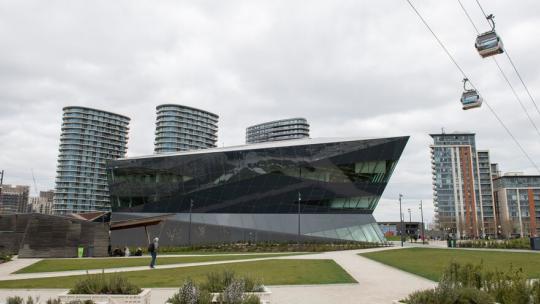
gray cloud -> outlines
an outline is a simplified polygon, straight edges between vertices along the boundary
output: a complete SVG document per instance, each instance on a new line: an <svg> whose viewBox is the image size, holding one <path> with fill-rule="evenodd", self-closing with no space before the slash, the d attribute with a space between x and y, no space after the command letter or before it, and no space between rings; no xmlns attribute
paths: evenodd
<svg viewBox="0 0 540 304"><path fill-rule="evenodd" d="M464 112L460 108L461 77L404 1L163 1L158 3L149 1L19 1L5 0L0 3L0 167L6 170L6 183L32 184L31 168L41 190L53 187L60 130L61 108L67 105L85 105L123 114L132 118L128 155L150 154L153 150L155 106L162 103L179 103L207 109L220 115L219 144L243 144L245 127L262 121L304 115L312 124L312 136L413 136L375 214L381 220L398 219L397 194L404 193L406 205L416 211L420 198L425 202L427 217L431 218L433 209L429 155L430 133L445 130L476 131L478 147L491 150L493 161L501 163L503 170L535 172L487 109ZM455 1L432 1L416 0L416 4L492 105L535 159L540 155L540 143L491 60L482 60L473 49L475 33ZM540 59L534 52L539 46L540 20L537 15L540 5L532 0L516 2L483 0L486 9L495 14L499 32L535 97L540 85L537 69ZM498 57L538 125L540 120L504 57ZM473 1L464 1L479 28L488 29Z"/></svg>

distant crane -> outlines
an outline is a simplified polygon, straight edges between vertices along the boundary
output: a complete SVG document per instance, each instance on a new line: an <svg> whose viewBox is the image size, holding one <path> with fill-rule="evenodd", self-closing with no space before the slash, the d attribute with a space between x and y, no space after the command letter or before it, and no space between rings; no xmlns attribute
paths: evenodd
<svg viewBox="0 0 540 304"><path fill-rule="evenodd" d="M36 197L39 197L39 194L37 185L36 180L35 178L33 169L31 169L32 176L34 185L35 193L36 193Z"/></svg>

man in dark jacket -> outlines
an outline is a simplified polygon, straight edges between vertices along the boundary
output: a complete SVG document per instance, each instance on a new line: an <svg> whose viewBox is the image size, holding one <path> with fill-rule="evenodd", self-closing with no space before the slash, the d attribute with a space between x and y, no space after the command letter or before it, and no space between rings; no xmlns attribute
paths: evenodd
<svg viewBox="0 0 540 304"><path fill-rule="evenodd" d="M159 245L158 246L159 238L157 237L155 237L153 241L153 242L150 243L148 247L148 252L150 253L151 257L151 259L150 268L155 268L157 253Z"/></svg>

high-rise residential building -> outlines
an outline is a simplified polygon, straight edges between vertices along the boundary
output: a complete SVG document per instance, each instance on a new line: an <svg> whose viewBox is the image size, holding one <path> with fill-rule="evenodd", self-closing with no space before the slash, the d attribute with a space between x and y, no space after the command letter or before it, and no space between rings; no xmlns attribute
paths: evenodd
<svg viewBox="0 0 540 304"><path fill-rule="evenodd" d="M28 213L29 186L21 185L13 185L4 184L1 189L0 196L0 214Z"/></svg>
<svg viewBox="0 0 540 304"><path fill-rule="evenodd" d="M63 121L61 131L55 194L53 206L53 212L57 214L75 213L97 211L106 211L110 210L106 165L108 160L124 157L126 153L130 118L128 117L100 110L76 106L71 106L63 108Z"/></svg>
<svg viewBox="0 0 540 304"><path fill-rule="evenodd" d="M434 141L431 147L431 155L435 211L435 215L439 228L458 237L482 237L486 235L495 236L497 224L495 210L495 206L492 193L491 173L491 165L488 151L476 151L475 133L443 133L441 134L430 134Z"/></svg>
<svg viewBox="0 0 540 304"><path fill-rule="evenodd" d="M267 122L251 126L246 129L246 143L249 144L254 143L276 141L294 139L309 138L309 125L306 119L302 118L291 118L289 119L285 119Z"/></svg>
<svg viewBox="0 0 540 304"><path fill-rule="evenodd" d="M499 220L498 229L500 236L508 237L517 236L523 237L528 236L534 237L540 235L540 175L526 175L519 173L508 173L498 177L493 180L494 188L494 192L498 213Z"/></svg>
<svg viewBox="0 0 540 304"><path fill-rule="evenodd" d="M480 188L479 186L480 197L481 201L480 202L481 206L480 211L482 222L481 232L482 231L481 236L489 235L490 236L495 236L497 232L497 224L498 222L495 210L495 202L493 196L493 186L492 179L493 173L491 170L491 164L489 151L485 150L479 150L477 153L478 171Z"/></svg>
<svg viewBox="0 0 540 304"><path fill-rule="evenodd" d="M216 147L218 126L217 125L219 116L210 112L186 106L174 104L164 104L156 107L157 117L156 121L155 142L154 152L158 154L170 152L174 152L203 149Z"/></svg>
<svg viewBox="0 0 540 304"><path fill-rule="evenodd" d="M47 191L40 191L40 195L37 197L30 197L30 208L32 212L44 214L52 214L53 207L54 191L55 190L51 190Z"/></svg>

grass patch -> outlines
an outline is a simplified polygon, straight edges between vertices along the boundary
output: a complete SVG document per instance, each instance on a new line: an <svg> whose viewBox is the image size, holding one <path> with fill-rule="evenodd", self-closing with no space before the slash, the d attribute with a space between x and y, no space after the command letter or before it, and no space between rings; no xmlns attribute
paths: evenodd
<svg viewBox="0 0 540 304"><path fill-rule="evenodd" d="M476 264L483 262L486 269L493 269L506 270L511 266L516 269L521 268L528 278L540 278L540 254L536 253L508 252L503 252L484 250L457 250L422 248L408 248L358 254L365 257L396 268L418 275L434 281L438 281L447 265L453 261L463 264L469 263Z"/></svg>
<svg viewBox="0 0 540 304"><path fill-rule="evenodd" d="M185 267L178 268L123 272L121 275L137 286L150 288L165 287L180 287L186 279L190 278L197 283L201 283L206 279L206 275L211 272L221 272L225 270L233 271L240 276L247 276L255 278L261 278L264 285L283 285L316 284L355 283L357 282L342 268L332 260L291 260L286 259L282 260L270 260L223 264ZM0 288L72 288L78 280L84 279L84 275L53 278L25 279L21 280L0 281Z"/></svg>
<svg viewBox="0 0 540 304"><path fill-rule="evenodd" d="M95 258L73 259L45 259L19 270L14 273L30 273L49 272L79 270L104 269L125 267L146 266L150 264L150 257L141 258L141 257L117 257L113 258ZM272 257L298 255L296 254L287 253L283 254L275 254L269 255L261 254L239 255L220 255L204 256L182 257L170 257L158 255L157 261L158 265L165 265L204 262L239 260Z"/></svg>

